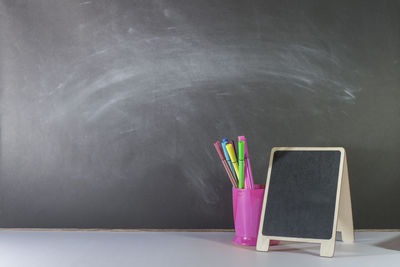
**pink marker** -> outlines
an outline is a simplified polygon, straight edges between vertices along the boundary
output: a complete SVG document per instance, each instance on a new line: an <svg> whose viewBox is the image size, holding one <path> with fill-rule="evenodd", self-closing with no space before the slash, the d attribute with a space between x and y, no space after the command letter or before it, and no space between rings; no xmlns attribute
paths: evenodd
<svg viewBox="0 0 400 267"><path fill-rule="evenodd" d="M249 188L252 189L254 188L254 183L252 175L251 167L248 152L247 142L245 136L238 136L238 141L244 141L245 143L245 151L244 155L245 159L245 188Z"/></svg>

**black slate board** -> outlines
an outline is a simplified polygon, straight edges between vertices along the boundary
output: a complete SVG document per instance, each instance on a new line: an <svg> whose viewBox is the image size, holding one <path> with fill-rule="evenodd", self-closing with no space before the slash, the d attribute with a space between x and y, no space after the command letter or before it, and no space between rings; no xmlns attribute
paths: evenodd
<svg viewBox="0 0 400 267"><path fill-rule="evenodd" d="M332 235L339 171L341 159L341 151L275 151L273 158L270 181L263 227L262 235L304 238L325 239L330 239Z"/></svg>

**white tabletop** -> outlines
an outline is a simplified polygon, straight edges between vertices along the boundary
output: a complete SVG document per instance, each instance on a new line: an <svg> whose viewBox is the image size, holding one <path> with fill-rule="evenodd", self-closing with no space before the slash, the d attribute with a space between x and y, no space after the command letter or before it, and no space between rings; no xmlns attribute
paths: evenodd
<svg viewBox="0 0 400 267"><path fill-rule="evenodd" d="M33 267L94 266L98 267L105 266L175 266L239 266L243 267L252 266L294 266L298 267L323 266L338 266L381 267L400 266L400 232L357 232L355 244L347 244L337 241L335 254L334 258L324 258L319 256L319 245L302 243L285 243L271 248L270 252L257 252L254 247L243 247L232 244L234 233L230 232L109 232L49 231L27 231L1 230L0 235L0 266L9 267L26 266Z"/></svg>

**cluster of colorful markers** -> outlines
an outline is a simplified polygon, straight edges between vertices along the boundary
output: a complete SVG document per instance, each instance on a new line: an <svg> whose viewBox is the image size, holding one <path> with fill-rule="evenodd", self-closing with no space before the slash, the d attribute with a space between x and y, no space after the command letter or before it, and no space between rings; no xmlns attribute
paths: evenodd
<svg viewBox="0 0 400 267"><path fill-rule="evenodd" d="M251 169L250 160L248 154L247 144L245 136L238 136L238 158L236 155L234 143L226 138L222 139L222 143L219 141L214 142L214 145L221 160L230 179L233 186L242 189L254 189L254 184Z"/></svg>

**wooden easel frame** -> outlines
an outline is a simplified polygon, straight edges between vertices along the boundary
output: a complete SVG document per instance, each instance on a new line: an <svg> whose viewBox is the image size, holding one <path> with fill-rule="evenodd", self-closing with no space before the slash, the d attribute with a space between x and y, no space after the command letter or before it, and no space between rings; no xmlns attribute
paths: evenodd
<svg viewBox="0 0 400 267"><path fill-rule="evenodd" d="M259 251L269 251L269 240L276 240L300 242L321 243L320 256L327 257L332 257L335 251L336 231L340 231L342 234L342 240L345 242L354 242L354 235L351 200L347 161L345 149L341 147L276 147L271 150L266 187L268 190L270 182L273 160L275 151L340 151L341 153L336 200L332 236L330 239L316 239L291 237L273 236L264 236L262 233L264 222L265 211L267 203L268 191L265 191L259 229L256 249Z"/></svg>

